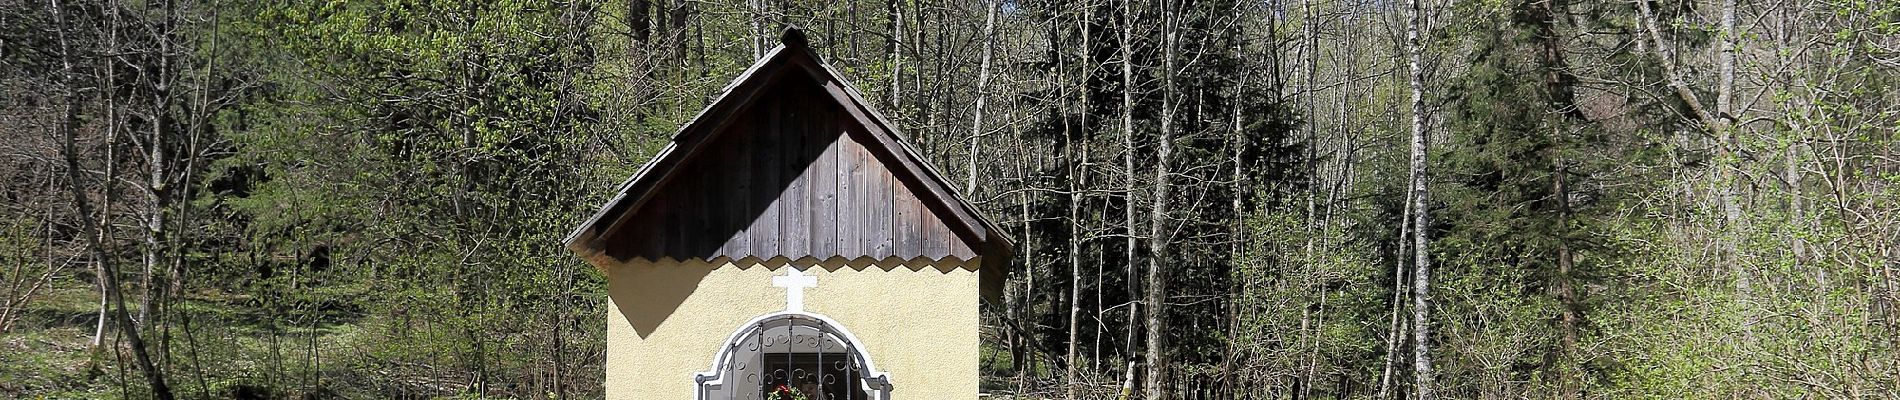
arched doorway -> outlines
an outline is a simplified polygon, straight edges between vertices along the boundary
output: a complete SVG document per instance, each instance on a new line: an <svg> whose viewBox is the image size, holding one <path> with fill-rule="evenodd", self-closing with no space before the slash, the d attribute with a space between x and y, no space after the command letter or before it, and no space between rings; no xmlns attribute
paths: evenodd
<svg viewBox="0 0 1900 400"><path fill-rule="evenodd" d="M741 326L726 342L715 356L711 369L695 376L698 400L765 399L775 392L795 390L814 400L888 400L892 386L886 373L875 369L863 346L841 325L825 316L805 312L787 311L758 317Z"/></svg>

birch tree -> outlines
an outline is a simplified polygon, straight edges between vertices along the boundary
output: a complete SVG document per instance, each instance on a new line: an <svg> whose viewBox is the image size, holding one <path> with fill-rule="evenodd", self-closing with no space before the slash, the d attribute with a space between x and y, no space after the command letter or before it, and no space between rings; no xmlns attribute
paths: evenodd
<svg viewBox="0 0 1900 400"><path fill-rule="evenodd" d="M1411 184L1412 225L1417 229L1413 232L1414 268L1413 299L1414 352L1413 363L1415 399L1430 400L1436 398L1431 349L1431 270L1429 229L1429 187L1427 169L1428 154L1424 96L1423 47L1420 36L1424 28L1425 9L1421 0L1407 0L1408 20L1405 38L1408 57L1408 85L1410 90L1411 132L1410 180Z"/></svg>

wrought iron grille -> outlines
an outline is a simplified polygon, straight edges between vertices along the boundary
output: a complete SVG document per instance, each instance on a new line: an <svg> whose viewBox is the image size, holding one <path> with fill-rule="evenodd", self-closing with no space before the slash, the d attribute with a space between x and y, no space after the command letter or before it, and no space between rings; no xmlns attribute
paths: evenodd
<svg viewBox="0 0 1900 400"><path fill-rule="evenodd" d="M814 400L888 400L891 386L886 375L871 368L862 348L849 333L824 316L797 312L785 312L762 317L751 322L734 334L715 359L713 370L696 376L701 400L745 399L749 400L768 399L791 400L797 395Z"/></svg>

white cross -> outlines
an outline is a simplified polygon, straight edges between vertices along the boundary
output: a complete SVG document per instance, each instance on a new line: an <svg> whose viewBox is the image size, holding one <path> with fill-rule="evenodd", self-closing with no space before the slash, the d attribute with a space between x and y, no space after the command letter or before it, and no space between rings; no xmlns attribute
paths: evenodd
<svg viewBox="0 0 1900 400"><path fill-rule="evenodd" d="M774 276L772 286L787 288L787 310L796 312L803 311L804 288L815 287L817 282L816 277L807 275L795 267L787 266L788 272L783 276Z"/></svg>

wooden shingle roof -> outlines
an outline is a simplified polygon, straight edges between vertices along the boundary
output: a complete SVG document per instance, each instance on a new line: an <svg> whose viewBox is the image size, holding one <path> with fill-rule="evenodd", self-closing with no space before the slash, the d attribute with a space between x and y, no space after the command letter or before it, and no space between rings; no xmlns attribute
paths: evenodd
<svg viewBox="0 0 1900 400"><path fill-rule="evenodd" d="M829 260L839 258L858 261L981 260L982 265L1003 267L1013 255L1013 243L972 205L961 197L919 153L904 141L895 124L873 109L861 94L809 47L801 31L788 28L780 44L726 86L725 92L680 129L668 144L620 188L619 192L565 239L568 249L600 267L630 259Z"/></svg>

